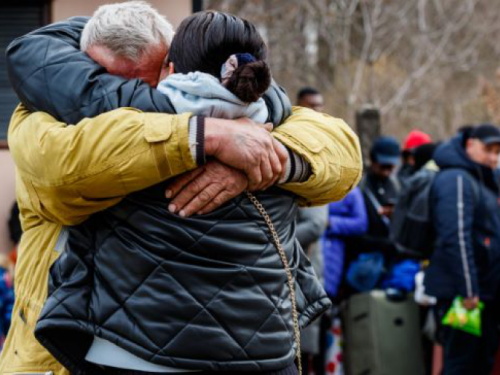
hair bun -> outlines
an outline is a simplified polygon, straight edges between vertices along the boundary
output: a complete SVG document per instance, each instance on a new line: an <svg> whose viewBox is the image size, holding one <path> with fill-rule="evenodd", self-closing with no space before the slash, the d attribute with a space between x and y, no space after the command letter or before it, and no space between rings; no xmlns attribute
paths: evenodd
<svg viewBox="0 0 500 375"><path fill-rule="evenodd" d="M266 62L261 60L261 61L250 62L237 68L230 77L225 85L227 89L237 96L241 101L248 103L257 101L267 90L271 83L271 74L270 69Z"/></svg>

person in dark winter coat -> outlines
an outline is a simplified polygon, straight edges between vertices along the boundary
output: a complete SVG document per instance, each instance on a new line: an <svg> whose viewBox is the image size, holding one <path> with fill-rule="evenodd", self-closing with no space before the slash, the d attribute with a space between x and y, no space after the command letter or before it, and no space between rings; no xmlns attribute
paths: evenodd
<svg viewBox="0 0 500 375"><path fill-rule="evenodd" d="M394 248L389 238L389 229L390 219L400 188L399 184L393 173L399 163L400 153L400 149L398 141L392 137L383 136L377 139L374 143L370 152L370 157L371 163L366 174L359 185L362 192L366 207L368 218L368 229L367 233L361 236L357 236L350 242L350 246L358 252L371 252L376 251L388 255L392 253Z"/></svg>
<svg viewBox="0 0 500 375"><path fill-rule="evenodd" d="M447 327L442 327L440 336L444 347L444 375L476 374L481 375L490 374L498 344L498 332L497 327L499 319L497 297L500 280L500 223L499 186L494 174L500 152L500 130L492 125L481 125L474 129L469 136L463 133L443 144L435 151L434 158L440 170L433 183L431 194L432 217L436 234L435 249L425 273L425 282L426 293L438 298L437 310L439 321L449 308L453 299L458 296L464 297L464 306L468 309L476 308L480 300L486 305L482 313L482 336L478 337Z"/></svg>
<svg viewBox="0 0 500 375"><path fill-rule="evenodd" d="M308 254L314 265L315 254L319 252L320 246L319 241L327 226L327 221L328 211L327 206L318 206L320 207L300 208L299 210L297 220L296 235L297 239L306 253ZM323 279L323 261L319 261L314 268L319 279Z"/></svg>

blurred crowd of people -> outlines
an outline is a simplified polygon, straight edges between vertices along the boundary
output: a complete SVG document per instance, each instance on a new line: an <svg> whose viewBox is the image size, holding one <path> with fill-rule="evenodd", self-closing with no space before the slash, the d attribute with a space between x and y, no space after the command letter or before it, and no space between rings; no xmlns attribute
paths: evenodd
<svg viewBox="0 0 500 375"><path fill-rule="evenodd" d="M410 369L408 374L430 373L453 374L491 374L499 341L498 286L500 282L500 235L499 178L500 130L494 125L482 124L475 126L464 126L450 139L437 142L420 130L412 130L401 145L393 136L383 136L375 139L370 150L370 160L360 185L340 201L323 208L304 208L297 227L299 241L308 252L335 307L331 315L305 331L302 346L304 368L311 374L355 374L353 361L371 361L366 355L370 333L365 331L366 339L363 347L357 347L351 340L353 333L341 330L356 330L355 324L348 323L349 306L354 297L363 298L375 290L383 291L395 301L405 300L410 308L400 314L420 335L414 347L422 361L421 367ZM478 336L441 324L456 297L460 297L464 308L470 311L480 308L482 334ZM377 346L389 346L394 359L379 358L382 362L397 361L398 353L408 359L408 345L403 349L389 327L384 327L370 350L375 352ZM316 109L323 107L323 98L317 90L306 88L298 93L298 104ZM407 311L417 310L419 318L410 318Z"/></svg>

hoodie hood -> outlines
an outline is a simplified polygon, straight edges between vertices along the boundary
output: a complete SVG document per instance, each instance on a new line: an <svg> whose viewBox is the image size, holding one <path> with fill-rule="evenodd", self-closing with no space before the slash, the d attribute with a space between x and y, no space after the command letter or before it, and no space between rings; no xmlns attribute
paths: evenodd
<svg viewBox="0 0 500 375"><path fill-rule="evenodd" d="M482 165L475 162L469 158L463 145L464 143L464 135L458 135L438 147L435 152L433 158L440 170L451 169L464 169L470 174L493 191L498 194L499 188L493 169Z"/></svg>
<svg viewBox="0 0 500 375"><path fill-rule="evenodd" d="M245 103L224 87L216 77L202 72L193 72L186 74L172 74L158 84L157 90L168 96L174 107L177 113L191 112L195 115L204 115L210 117L232 119L243 117L247 117L259 123L266 123L269 114L265 101L261 98L255 102L251 103Z"/></svg>

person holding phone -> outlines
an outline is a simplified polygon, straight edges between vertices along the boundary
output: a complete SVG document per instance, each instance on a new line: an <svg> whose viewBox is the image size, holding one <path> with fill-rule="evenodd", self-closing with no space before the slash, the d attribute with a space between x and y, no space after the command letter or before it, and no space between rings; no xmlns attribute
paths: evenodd
<svg viewBox="0 0 500 375"><path fill-rule="evenodd" d="M355 239L355 248L362 252L373 251L379 251L385 254L391 254L393 246L389 238L389 228L390 220L400 189L400 185L394 175L394 172L400 161L400 147L398 142L394 137L383 136L376 139L370 151L370 164L367 169L367 172L360 184L360 187L363 194L368 216L368 233Z"/></svg>

